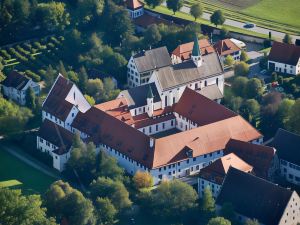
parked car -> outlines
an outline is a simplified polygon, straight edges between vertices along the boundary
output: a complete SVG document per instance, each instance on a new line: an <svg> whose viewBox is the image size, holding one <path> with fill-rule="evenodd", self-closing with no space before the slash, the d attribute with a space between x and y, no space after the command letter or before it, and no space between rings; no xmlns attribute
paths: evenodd
<svg viewBox="0 0 300 225"><path fill-rule="evenodd" d="M245 23L244 28L254 28L256 25L253 23L247 23L249 22Z"/></svg>

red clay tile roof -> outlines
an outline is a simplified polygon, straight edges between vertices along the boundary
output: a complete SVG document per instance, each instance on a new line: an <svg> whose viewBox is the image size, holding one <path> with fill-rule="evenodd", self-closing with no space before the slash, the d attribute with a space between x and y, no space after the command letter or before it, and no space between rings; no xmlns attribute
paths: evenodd
<svg viewBox="0 0 300 225"><path fill-rule="evenodd" d="M55 150L55 153L60 155L65 153L68 152L72 144L73 140L73 134L67 130L47 119L45 119L40 128L38 132L38 136L51 143L58 147L58 148L59 149Z"/></svg>
<svg viewBox="0 0 300 225"><path fill-rule="evenodd" d="M223 106L196 92L190 88L186 88L183 93L180 99L174 108L174 111L201 126L204 125L236 116L237 114Z"/></svg>
<svg viewBox="0 0 300 225"><path fill-rule="evenodd" d="M215 161L211 164L200 170L200 177L201 177L212 182L216 183L220 185L223 183L223 179L224 179L230 167L233 167L242 171L247 172L247 173L252 171L253 167L241 159L233 153L231 153L227 155L222 157Z"/></svg>
<svg viewBox="0 0 300 225"><path fill-rule="evenodd" d="M153 149L150 148L150 137L146 135L134 128L121 121L98 109L93 107L85 113L78 112L78 114L73 122L72 127L82 131L91 136L91 139L95 144L102 143L111 147L119 151L125 155L149 168L153 167L152 166L153 156Z"/></svg>
<svg viewBox="0 0 300 225"><path fill-rule="evenodd" d="M189 42L189 43L182 44L178 46L177 47L172 53L174 55L181 58L183 60L187 60L191 58L191 55L193 47L193 42ZM201 51L202 55L205 55L216 51L214 49L211 45L207 39L201 39L198 41Z"/></svg>
<svg viewBox="0 0 300 225"><path fill-rule="evenodd" d="M235 52L241 50L240 48L229 39L225 39L217 42L214 46L215 49L221 57L222 56L227 55Z"/></svg>
<svg viewBox="0 0 300 225"><path fill-rule="evenodd" d="M235 154L243 160L253 166L255 175L256 175L263 178L268 178L268 171L271 166L273 158L275 154L275 152L274 148L266 146L256 144L248 143L237 140L231 139L227 144L225 150L224 149L224 154L228 154L233 153Z"/></svg>
<svg viewBox="0 0 300 225"><path fill-rule="evenodd" d="M30 80L30 79L25 76L21 74L16 71L12 71L6 78L6 79L1 82L2 85L7 87L11 87L16 89L18 90L22 90Z"/></svg>
<svg viewBox="0 0 300 225"><path fill-rule="evenodd" d="M161 138L156 140L155 145L155 152L154 156L153 167L158 167L163 165L172 163L183 160L188 158L186 154L188 150L193 150L193 157L202 155L225 149L227 142L232 138L247 142L260 138L262 135L246 121L240 116L234 116L226 119L202 126L186 131L182 132L172 135Z"/></svg>
<svg viewBox="0 0 300 225"><path fill-rule="evenodd" d="M144 6L144 3L140 2L142 1L136 0L127 0L126 3L126 5L128 9L135 10Z"/></svg>
<svg viewBox="0 0 300 225"><path fill-rule="evenodd" d="M151 124L174 118L173 114L168 114L159 118L153 119L143 114L131 119L135 121L136 128L129 126L126 121L121 120L109 114L112 112L104 112L98 108L104 108L108 105L114 105L118 101L102 106L93 107L85 113L79 112L72 125L75 128L88 134L95 143L102 143L115 149L134 160L149 168L155 168L187 159L187 151L193 149L193 157L224 149L228 141L232 138L244 141L251 141L260 138L261 134L242 118L242 117L230 114L231 117L219 117L215 116L213 120L201 119L206 122L211 122L209 124L187 131L161 138L155 140L154 148L149 147L150 137L137 130L138 124L142 123L141 127L147 125L151 120ZM205 106L212 104L208 101L215 103L214 110L220 114L224 113L224 107L198 94L205 101L196 102L203 106L204 112L208 107ZM210 117L210 114L202 114L207 116ZM166 112L162 109L161 113Z"/></svg>
<svg viewBox="0 0 300 225"><path fill-rule="evenodd" d="M300 46L295 46L297 45L283 43L274 41L269 55L269 60L273 61L287 64L296 66L298 62L300 57Z"/></svg>
<svg viewBox="0 0 300 225"><path fill-rule="evenodd" d="M49 113L63 121L66 119L73 106L72 104L65 100L69 92L73 85L73 83L67 79L60 75L59 76L56 81L45 101L43 104L43 110Z"/></svg>

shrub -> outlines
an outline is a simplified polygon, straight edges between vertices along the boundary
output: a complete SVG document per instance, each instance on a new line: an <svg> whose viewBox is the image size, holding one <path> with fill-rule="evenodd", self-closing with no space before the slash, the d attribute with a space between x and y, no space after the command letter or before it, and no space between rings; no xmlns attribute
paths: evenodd
<svg viewBox="0 0 300 225"><path fill-rule="evenodd" d="M4 49L3 50L2 48L1 53L4 57L6 60L10 60L12 58L10 54Z"/></svg>
<svg viewBox="0 0 300 225"><path fill-rule="evenodd" d="M138 189L143 188L147 188L152 187L154 182L153 179L153 178L150 173L146 172L137 171L133 178L134 183L136 188Z"/></svg>
<svg viewBox="0 0 300 225"><path fill-rule="evenodd" d="M35 82L39 82L41 80L40 76L33 72L29 70L26 70L25 73L28 77L32 78Z"/></svg>

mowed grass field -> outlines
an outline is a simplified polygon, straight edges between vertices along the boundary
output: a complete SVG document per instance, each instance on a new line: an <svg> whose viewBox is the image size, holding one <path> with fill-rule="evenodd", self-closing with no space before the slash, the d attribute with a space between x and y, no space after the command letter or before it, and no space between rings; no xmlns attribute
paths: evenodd
<svg viewBox="0 0 300 225"><path fill-rule="evenodd" d="M263 27L284 32L295 34L300 34L300 0L185 0L185 5L190 6L196 2L201 1L205 11L211 13L218 9L222 10L226 18L235 20L243 22L251 22Z"/></svg>
<svg viewBox="0 0 300 225"><path fill-rule="evenodd" d="M252 16L257 16L257 17L289 25L300 28L300 0L262 0L257 3L253 5L242 10L242 12L243 12Z"/></svg>
<svg viewBox="0 0 300 225"><path fill-rule="evenodd" d="M23 184L15 186L15 188L20 188L26 194L44 193L55 179L46 175L38 170L26 164L17 158L8 153L0 148L0 181L7 181L16 180Z"/></svg>

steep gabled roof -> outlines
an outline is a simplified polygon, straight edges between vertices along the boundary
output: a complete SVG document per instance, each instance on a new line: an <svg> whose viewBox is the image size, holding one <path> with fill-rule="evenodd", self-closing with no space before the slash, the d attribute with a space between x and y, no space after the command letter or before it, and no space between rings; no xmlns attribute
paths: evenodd
<svg viewBox="0 0 300 225"><path fill-rule="evenodd" d="M214 46L214 47L220 56L222 56L230 54L235 52L241 50L236 44L229 39L225 39L217 42Z"/></svg>
<svg viewBox="0 0 300 225"><path fill-rule="evenodd" d="M176 55L176 56L181 58L182 60L186 60L190 59L192 52L194 42L191 42L183 44L177 46L177 47L172 53L172 55ZM201 50L201 54L204 55L209 54L215 52L214 48L211 45L207 39L200 39L198 42L199 45Z"/></svg>
<svg viewBox="0 0 300 225"><path fill-rule="evenodd" d="M198 36L194 35L194 40L192 52L192 56L201 56L201 50L199 46L199 42L197 37Z"/></svg>
<svg viewBox="0 0 300 225"><path fill-rule="evenodd" d="M270 146L274 147L277 151L277 153L279 157L280 158L297 165L300 165L300 136L296 134L283 129L279 128L276 133L273 140L270 144Z"/></svg>
<svg viewBox="0 0 300 225"><path fill-rule="evenodd" d="M10 73L9 74L6 78L6 79L1 82L1 83L3 86L10 87L14 88L18 90L22 90L30 80L30 79L25 76L14 70Z"/></svg>
<svg viewBox="0 0 300 225"><path fill-rule="evenodd" d="M295 66L298 62L300 57L300 46L295 46L297 45L283 43L274 41L268 58L272 61L279 62L286 64L293 65Z"/></svg>
<svg viewBox="0 0 300 225"><path fill-rule="evenodd" d="M292 191L281 187L265 180L257 177L248 173L245 173L241 171L231 167L228 172L224 181L223 185L219 194L216 202L219 206L229 202L233 205L235 211L240 214L250 218L256 218L259 222L263 224L270 225L279 224L280 220L285 209L293 193Z"/></svg>
<svg viewBox="0 0 300 225"><path fill-rule="evenodd" d="M102 111L92 106L86 113L79 112L71 126L89 135L91 140L96 144L102 143L111 147L117 150L128 157L142 164L149 168L153 167L152 166L153 158L153 150L150 146L150 137L141 132L134 128Z"/></svg>
<svg viewBox="0 0 300 225"><path fill-rule="evenodd" d="M233 153L235 154L243 160L253 166L255 175L264 178L268 178L268 172L270 168L272 165L272 161L275 154L275 149L271 147L256 144L243 142L238 140L231 139L227 144L225 150L224 149L224 154L228 154Z"/></svg>
<svg viewBox="0 0 300 225"><path fill-rule="evenodd" d="M140 73L148 71L153 71L151 70L157 69L168 66L172 64L167 48L165 46L163 47L143 51L133 56L133 59L137 68L137 69Z"/></svg>
<svg viewBox="0 0 300 225"><path fill-rule="evenodd" d="M219 59L218 55L215 53L205 55L201 57L203 61L201 67L196 67L192 60L189 60L181 63L166 67L164 67L153 72L157 75L156 76L159 84L162 90L167 90L173 88L191 83L195 81L223 74L223 68Z"/></svg>
<svg viewBox="0 0 300 225"><path fill-rule="evenodd" d="M186 131L160 138L155 140L155 147L153 163L153 167L159 167L163 165L169 164L188 159L187 151L193 150L193 157L199 156L224 149L228 141L232 138L247 142L260 138L261 134L240 116L235 116L222 120L218 121Z"/></svg>
<svg viewBox="0 0 300 225"><path fill-rule="evenodd" d="M73 86L73 83L61 75L59 75L55 83L49 93L44 103L43 104L43 110L49 113L63 121L66 119L73 106L71 103L65 100L70 91Z"/></svg>
<svg viewBox="0 0 300 225"><path fill-rule="evenodd" d="M128 104L129 108L135 108L147 105L147 95L150 88L154 99L153 102L157 102L161 101L160 96L156 87L155 83L149 83L151 84L147 84L139 86L120 92L119 96L121 96L126 99L126 100Z"/></svg>
<svg viewBox="0 0 300 225"><path fill-rule="evenodd" d="M248 173L252 171L253 167L241 159L233 153L224 156L218 159L211 164L200 170L200 177L201 177L212 182L214 182L221 185L225 176L227 173L230 167L233 167L237 169Z"/></svg>
<svg viewBox="0 0 300 225"><path fill-rule="evenodd" d="M54 145L58 147L58 148L55 153L60 155L65 153L68 152L72 144L73 138L73 134L67 130L47 119L45 119L40 128L38 132L37 136L40 137Z"/></svg>
<svg viewBox="0 0 300 225"><path fill-rule="evenodd" d="M144 6L144 3L140 2L142 1L136 0L126 0L126 5L128 9L135 10L140 8Z"/></svg>
<svg viewBox="0 0 300 225"><path fill-rule="evenodd" d="M237 116L237 114L223 106L196 92L189 88L185 88L184 92L178 102L174 107L174 111L192 121L200 126L212 123L218 121L226 119L232 117Z"/></svg>

